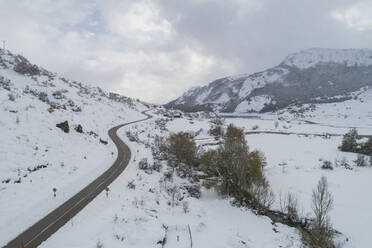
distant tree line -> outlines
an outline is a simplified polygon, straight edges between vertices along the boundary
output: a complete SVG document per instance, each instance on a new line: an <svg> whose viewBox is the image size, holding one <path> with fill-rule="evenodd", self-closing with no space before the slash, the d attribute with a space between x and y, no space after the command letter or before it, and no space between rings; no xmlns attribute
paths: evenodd
<svg viewBox="0 0 372 248"><path fill-rule="evenodd" d="M342 144L339 147L340 150L346 152L351 152L358 153L370 156L372 156L372 137L371 137L365 142L357 142L361 140L361 138L358 134L357 130L354 128L347 133L343 136Z"/></svg>

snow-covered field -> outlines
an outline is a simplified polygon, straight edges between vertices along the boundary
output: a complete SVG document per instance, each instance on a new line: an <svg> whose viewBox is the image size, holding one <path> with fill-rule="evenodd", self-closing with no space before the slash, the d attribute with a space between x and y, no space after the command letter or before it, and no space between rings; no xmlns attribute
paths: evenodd
<svg viewBox="0 0 372 248"><path fill-rule="evenodd" d="M166 247L190 247L190 229L193 247L302 247L301 238L296 229L278 224L274 226L269 218L254 215L250 210L234 207L230 203L230 199L222 199L212 191L203 189L201 199L196 199L186 195L174 206L170 206L171 197L165 188L175 187L181 188L187 182L176 176L173 181L165 181L163 175L167 168L164 163L160 172L146 173L138 168L138 162L143 158L148 158L149 163L153 163L151 151L146 144L151 143L155 134L162 135L180 131L199 132L197 139L199 143L213 140L208 135L209 122L205 119L196 119L190 120L185 118L175 119L166 123L167 130L161 131L154 121L160 117L150 112L155 117L147 121L123 128L119 133L125 142L129 144L133 154L130 164L120 177L111 184L108 198L102 193L68 223L41 245L41 247L122 247L161 247L160 241L167 237ZM341 135L328 138L317 136L267 134L247 134L246 138L251 149L260 149L266 154L268 162L265 172L276 195L277 201L272 208L279 208L279 196L288 192L294 193L298 197L303 216L310 216L311 208L311 192L322 175L327 176L335 202L335 207L331 214L331 219L335 228L351 239L345 247L368 247L368 224L372 219L369 213L370 204L367 195L370 183L368 179L372 176L371 168L361 168L353 167L352 171L337 166L332 172L320 169L321 159L333 161L345 157L352 165L356 155L338 151L337 147L341 141ZM260 127L255 130L268 131L278 130L285 132L317 134L329 133L342 134L349 129L322 125L308 124L302 121L279 121L279 125L275 129L275 120L229 118L225 121L243 127L248 133L255 125ZM127 130L138 133L140 143L130 142L125 134ZM132 183L136 188L129 187ZM52 201L56 200L49 194Z"/></svg>
<svg viewBox="0 0 372 248"><path fill-rule="evenodd" d="M326 176L328 180L330 189L334 197L334 209L330 214L333 227L345 234L350 240L345 247L369 247L369 224L372 220L372 215L370 211L372 203L368 196L371 187L372 167L363 168L354 166L354 161L358 155L351 153L340 152L337 148L341 143L342 135L328 138L311 135L288 135L259 133L261 134L247 134L246 138L251 149L258 149L264 152L267 158L268 165L265 169L265 173L276 195L277 200L273 207L279 209L279 197L291 192L297 196L304 216L311 216L311 194L321 176ZM335 118L330 125L325 125L308 124L297 121L280 122L279 126L275 128L274 120L228 118L226 123L232 123L249 131L256 125L260 127L254 131L278 131L299 133L320 134L324 133L343 134L348 131L347 124L358 127L359 133L372 134L371 119L366 118L367 121L349 120L349 124ZM345 157L354 170L349 170L342 167L336 167L332 170L324 170L320 168L323 160L330 160L333 164L336 160L341 161ZM322 118L322 123L327 124L327 118ZM336 124L340 125L335 127L330 126Z"/></svg>
<svg viewBox="0 0 372 248"><path fill-rule="evenodd" d="M342 102L336 103L319 104L315 104L315 109L312 111L306 111L300 119L304 119L321 124L329 125L339 127L358 127L359 132L363 133L365 129L372 129L372 88L366 87L362 89L351 94L353 99ZM290 112L286 109L282 111L280 115L291 119L294 115L287 113ZM310 105L306 105L303 107L307 107Z"/></svg>

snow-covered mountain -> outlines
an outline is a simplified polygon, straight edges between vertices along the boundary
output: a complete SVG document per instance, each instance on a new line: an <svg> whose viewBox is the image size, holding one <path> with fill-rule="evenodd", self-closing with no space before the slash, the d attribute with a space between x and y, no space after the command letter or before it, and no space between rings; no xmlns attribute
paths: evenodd
<svg viewBox="0 0 372 248"><path fill-rule="evenodd" d="M267 112L285 108L291 105L310 103L320 103L341 102L352 98L352 93L358 91L364 87L372 87L372 50L364 49L331 49L313 48L289 55L277 66L264 71L248 75L240 75L218 79L203 87L194 87L175 100L168 103L165 107L179 109L187 111L210 110L216 110L222 112Z"/></svg>

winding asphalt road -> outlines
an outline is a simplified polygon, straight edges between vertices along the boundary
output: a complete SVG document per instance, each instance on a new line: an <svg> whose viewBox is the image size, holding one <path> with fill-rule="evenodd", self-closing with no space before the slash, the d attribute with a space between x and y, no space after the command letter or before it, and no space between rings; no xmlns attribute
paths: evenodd
<svg viewBox="0 0 372 248"><path fill-rule="evenodd" d="M147 118L123 124L112 128L108 131L108 135L116 145L118 152L117 158L113 165L100 176L83 189L50 213L33 225L7 244L4 248L19 248L23 246L26 248L31 248L36 247L47 239L81 210L88 204L110 184L122 173L129 163L131 156L131 152L128 146L118 137L117 132L121 127L153 118L148 114L144 110L143 114L147 116Z"/></svg>

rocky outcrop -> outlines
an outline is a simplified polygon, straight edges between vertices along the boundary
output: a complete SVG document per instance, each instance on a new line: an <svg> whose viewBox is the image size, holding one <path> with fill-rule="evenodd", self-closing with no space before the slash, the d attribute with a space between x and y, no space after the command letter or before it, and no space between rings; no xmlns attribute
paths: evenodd
<svg viewBox="0 0 372 248"><path fill-rule="evenodd" d="M68 133L69 133L69 125L67 119L66 121L56 124L56 127L60 128L63 132Z"/></svg>
<svg viewBox="0 0 372 248"><path fill-rule="evenodd" d="M79 133L83 133L83 129L81 125L79 124L75 127L75 131Z"/></svg>

